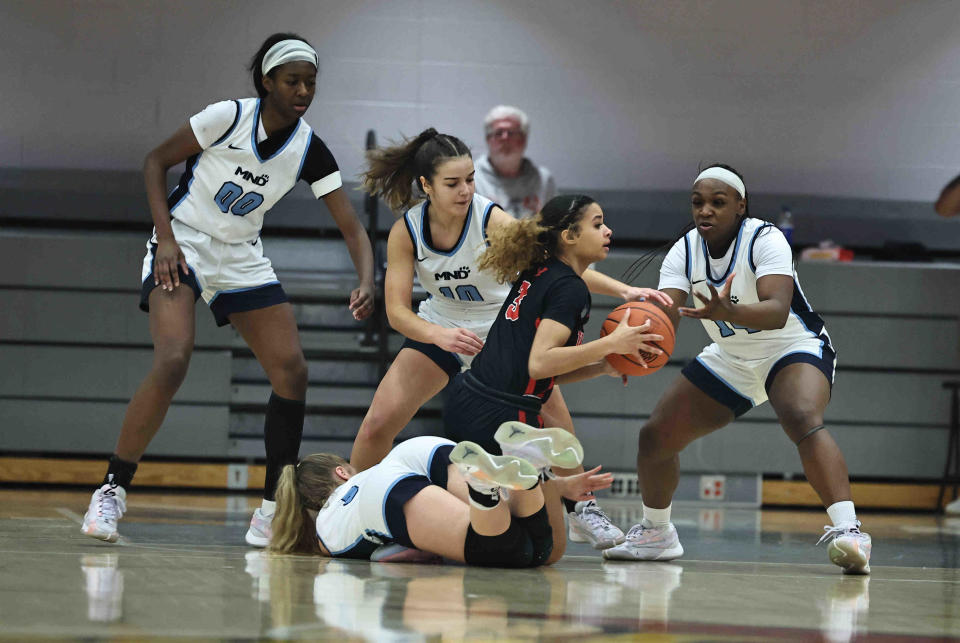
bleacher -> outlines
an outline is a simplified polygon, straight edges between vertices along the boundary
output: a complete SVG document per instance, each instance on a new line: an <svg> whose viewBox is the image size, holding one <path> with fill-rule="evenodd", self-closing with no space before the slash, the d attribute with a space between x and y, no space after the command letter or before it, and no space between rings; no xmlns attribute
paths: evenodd
<svg viewBox="0 0 960 643"><path fill-rule="evenodd" d="M139 272L151 223L136 173L34 172L0 173L5 199L0 216L0 364L0 430L1 482L16 478L16 461L28 456L85 460L81 470L102 470L102 458L113 448L128 400L149 367L152 351L146 315L138 310ZM810 244L827 221L833 238L844 245L882 252L885 239L919 243L929 249L925 262L800 263L797 268L808 299L824 317L839 354L837 380L826 420L846 457L853 480L919 483L916 506L923 508L944 467L950 397L940 384L960 374L960 223L917 215L919 204L859 205L844 199L832 208L829 200L793 198L791 205L798 216L797 241ZM311 374L302 454L325 449L346 455L383 371L402 339L394 333L383 334L377 322L355 323L345 305L356 278L349 257L322 205L300 188L270 213L264 235L265 249L294 305ZM196 347L187 377L145 459L223 464L262 461L263 408L271 387L249 350L230 327L217 329L205 304L197 307ZM700 325L685 319L671 363L656 375L632 379L627 389L607 377L563 388L589 461L630 476L634 467L637 428L683 365L708 342ZM696 473L726 474L730 496L756 502L758 476L788 480L802 473L796 452L779 427L770 405L763 405L725 429L695 443L680 456L684 476L678 498L697 497ZM618 277L639 254L674 237L686 219L686 194L597 193L614 233L615 253L597 268ZM400 437L441 432L438 398L427 405ZM604 315L619 302L598 296L586 337L596 337ZM377 231L379 263L392 217L382 208ZM750 203L754 212L770 209L783 198L760 194ZM80 482L83 478L51 470L49 482ZM636 283L655 286L657 261ZM368 224L360 192L350 189L358 212Z"/></svg>

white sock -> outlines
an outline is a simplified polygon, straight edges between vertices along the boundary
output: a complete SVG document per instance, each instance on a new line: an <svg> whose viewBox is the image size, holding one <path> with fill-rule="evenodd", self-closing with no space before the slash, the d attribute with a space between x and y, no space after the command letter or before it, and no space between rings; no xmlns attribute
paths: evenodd
<svg viewBox="0 0 960 643"><path fill-rule="evenodd" d="M262 516L269 517L274 515L277 502L263 499L260 507Z"/></svg>
<svg viewBox="0 0 960 643"><path fill-rule="evenodd" d="M643 520L647 522L650 526L665 526L669 524L671 515L672 503L662 510L649 507L644 504L642 506L643 516Z"/></svg>
<svg viewBox="0 0 960 643"><path fill-rule="evenodd" d="M854 504L852 501L841 501L833 504L827 508L827 512L834 526L838 526L844 524L855 523L857 520Z"/></svg>

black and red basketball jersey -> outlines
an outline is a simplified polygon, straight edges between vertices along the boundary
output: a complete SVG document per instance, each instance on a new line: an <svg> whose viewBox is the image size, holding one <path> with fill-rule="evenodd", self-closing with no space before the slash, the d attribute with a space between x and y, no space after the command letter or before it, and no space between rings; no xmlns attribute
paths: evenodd
<svg viewBox="0 0 960 643"><path fill-rule="evenodd" d="M542 264L538 264L523 272L514 284L490 330L483 348L473 361L470 372L480 382L494 389L508 394L534 396L545 402L553 387L554 377L536 380L530 379L528 368L529 355L536 331L542 319L550 319L562 324L572 330L565 346L575 346L582 342L584 325L588 321L591 299L586 283L568 266L554 257Z"/></svg>

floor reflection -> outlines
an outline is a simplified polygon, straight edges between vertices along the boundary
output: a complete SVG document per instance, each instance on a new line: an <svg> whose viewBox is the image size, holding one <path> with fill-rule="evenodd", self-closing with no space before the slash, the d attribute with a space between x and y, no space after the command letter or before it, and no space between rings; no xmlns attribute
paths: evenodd
<svg viewBox="0 0 960 643"><path fill-rule="evenodd" d="M84 576L85 590L88 605L87 616L90 621L102 623L111 623L120 621L123 615L124 572L118 568L119 562L119 555L115 553L104 553L102 554L88 554L81 557L81 570Z"/></svg>

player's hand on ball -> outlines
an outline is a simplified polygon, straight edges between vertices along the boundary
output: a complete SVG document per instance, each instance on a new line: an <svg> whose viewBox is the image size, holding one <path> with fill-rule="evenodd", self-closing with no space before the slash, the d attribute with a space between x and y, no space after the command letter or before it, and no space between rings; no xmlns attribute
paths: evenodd
<svg viewBox="0 0 960 643"><path fill-rule="evenodd" d="M609 360L601 360L600 364L603 374L613 377L618 378L622 380L623 386L627 386L628 382L628 376L617 370ZM646 367L645 363L643 367Z"/></svg>
<svg viewBox="0 0 960 643"><path fill-rule="evenodd" d="M652 323L649 319L639 326L631 326L629 322L631 312L628 308L615 329L610 335L613 342L613 352L623 355L639 355L640 351L657 354L661 354L662 350L646 342L663 341L662 335L647 332L651 327Z"/></svg>
<svg viewBox="0 0 960 643"><path fill-rule="evenodd" d="M446 351L472 356L476 355L483 348L483 341L473 332L465 329L455 328L442 328L438 334L435 344Z"/></svg>
<svg viewBox="0 0 960 643"><path fill-rule="evenodd" d="M623 296L624 300L628 302L633 301L652 301L669 308L673 306L673 300L665 293L656 289L636 287L629 287L624 291Z"/></svg>

